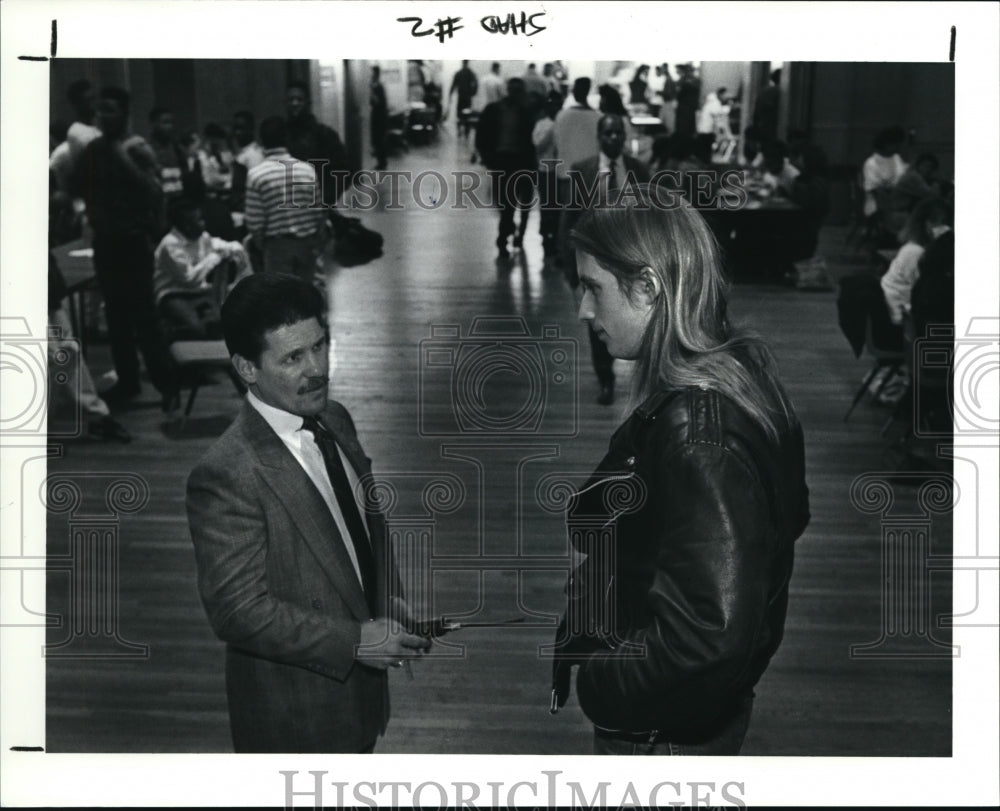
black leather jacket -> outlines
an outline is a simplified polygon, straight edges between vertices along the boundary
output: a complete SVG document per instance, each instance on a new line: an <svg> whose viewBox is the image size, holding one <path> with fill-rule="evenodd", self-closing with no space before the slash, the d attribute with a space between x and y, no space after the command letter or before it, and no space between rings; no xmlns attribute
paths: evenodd
<svg viewBox="0 0 1000 811"><path fill-rule="evenodd" d="M589 557L570 577L568 609L556 645L581 664L576 684L579 702L588 718L602 728L629 731L657 730L677 740L702 738L726 722L761 676L782 639L793 559L793 544L810 521L801 427L792 415L784 424L777 444L744 412L719 392L692 388L658 393L641 405L613 436L608 453L587 484L573 499L567 515L572 542Z"/></svg>

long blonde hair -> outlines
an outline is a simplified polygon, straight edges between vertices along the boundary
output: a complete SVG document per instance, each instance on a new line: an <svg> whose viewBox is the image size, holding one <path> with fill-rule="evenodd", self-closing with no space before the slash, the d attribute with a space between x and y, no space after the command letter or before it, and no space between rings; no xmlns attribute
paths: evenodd
<svg viewBox="0 0 1000 811"><path fill-rule="evenodd" d="M646 185L636 185L616 200L586 211L570 234L573 245L615 276L627 296L648 268L658 277L661 286L636 364L630 407L636 406L657 390L690 386L706 386L727 396L750 415L773 440L780 434L778 415L791 419L791 407L776 374L774 359L764 343L751 334L731 328L727 314L728 285L724 277L717 242L701 215L681 200L663 200Z"/></svg>

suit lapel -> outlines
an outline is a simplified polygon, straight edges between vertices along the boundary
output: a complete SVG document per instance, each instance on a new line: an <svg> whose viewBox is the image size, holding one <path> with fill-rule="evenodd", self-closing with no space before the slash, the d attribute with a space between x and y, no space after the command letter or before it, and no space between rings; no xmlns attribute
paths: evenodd
<svg viewBox="0 0 1000 811"><path fill-rule="evenodd" d="M368 620L369 612L363 591L345 547L345 542L324 500L309 477L270 426L249 403L245 403L243 412L245 441L255 448L262 465L260 473L297 528L329 579L357 619Z"/></svg>

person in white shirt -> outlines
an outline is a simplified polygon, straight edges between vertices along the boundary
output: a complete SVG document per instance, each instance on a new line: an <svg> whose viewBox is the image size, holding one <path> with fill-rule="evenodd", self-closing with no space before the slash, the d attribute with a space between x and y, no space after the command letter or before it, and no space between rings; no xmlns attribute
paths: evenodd
<svg viewBox="0 0 1000 811"><path fill-rule="evenodd" d="M244 110L234 114L231 130L233 139L237 150L234 161L249 170L264 160L264 151L254 136L254 117L252 113Z"/></svg>
<svg viewBox="0 0 1000 811"><path fill-rule="evenodd" d="M264 160L264 150L255 138L255 130L254 115L249 111L243 110L234 114L231 130L234 146L236 150L232 166L232 181L230 200L233 211L242 214L245 207L245 197L248 172Z"/></svg>
<svg viewBox="0 0 1000 811"><path fill-rule="evenodd" d="M727 89L721 86L715 93L709 93L701 110L698 117L697 132L701 135L713 134L731 138L732 134L729 123L729 115L731 108L728 102Z"/></svg>
<svg viewBox="0 0 1000 811"><path fill-rule="evenodd" d="M594 134L601 114L589 106L588 99L591 88L591 80L585 76L575 80L572 91L573 103L561 110L556 116L553 127L553 138L559 162L556 168L558 180L562 183L568 183L568 170L573 164L594 154ZM561 192L560 199L566 199Z"/></svg>
<svg viewBox="0 0 1000 811"><path fill-rule="evenodd" d="M800 171L789 161L787 145L782 141L766 143L762 149L763 161L765 171L763 179L765 185L774 192L790 198L795 179L800 175Z"/></svg>
<svg viewBox="0 0 1000 811"><path fill-rule="evenodd" d="M75 119L69 128L66 137L72 158L75 162L82 153L88 143L101 135L101 130L94 124L96 113L95 97L92 84L87 79L81 79L71 84L67 91L67 98L74 110Z"/></svg>
<svg viewBox="0 0 1000 811"><path fill-rule="evenodd" d="M185 339L210 339L222 337L218 295L213 282L228 284L230 271L234 280L246 274L248 265L245 250L239 242L227 242L206 233L201 208L194 202L181 198L171 205L169 216L172 229L160 242L154 254L154 293L159 314L164 323L164 330L172 340ZM213 272L228 274L223 280L212 279ZM224 263L230 263L228 267L220 268Z"/></svg>
<svg viewBox="0 0 1000 811"><path fill-rule="evenodd" d="M506 84L500 75L501 66L499 62L494 62L491 67L491 71L479 82L479 87L477 108L484 109L487 105L502 100L506 95Z"/></svg>
<svg viewBox="0 0 1000 811"><path fill-rule="evenodd" d="M900 326L910 310L911 292L919 276L919 263L927 245L948 230L949 207L941 199L928 199L915 207L901 233L903 244L880 281L892 322Z"/></svg>
<svg viewBox="0 0 1000 811"><path fill-rule="evenodd" d="M862 169L862 187L865 195L863 213L866 218L871 217L884 207L879 205L879 199L883 197L887 199L892 190L908 168L899 153L905 142L905 134L901 127L896 126L881 131L873 141L874 152L864 163Z"/></svg>

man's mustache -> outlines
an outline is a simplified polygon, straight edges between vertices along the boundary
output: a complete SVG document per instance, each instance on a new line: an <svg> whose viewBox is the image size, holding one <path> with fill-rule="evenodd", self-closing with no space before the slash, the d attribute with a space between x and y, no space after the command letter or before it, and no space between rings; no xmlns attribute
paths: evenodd
<svg viewBox="0 0 1000 811"><path fill-rule="evenodd" d="M309 382L299 389L298 394L306 394L322 388L326 388L329 383L329 376L325 376L320 378L312 378Z"/></svg>

